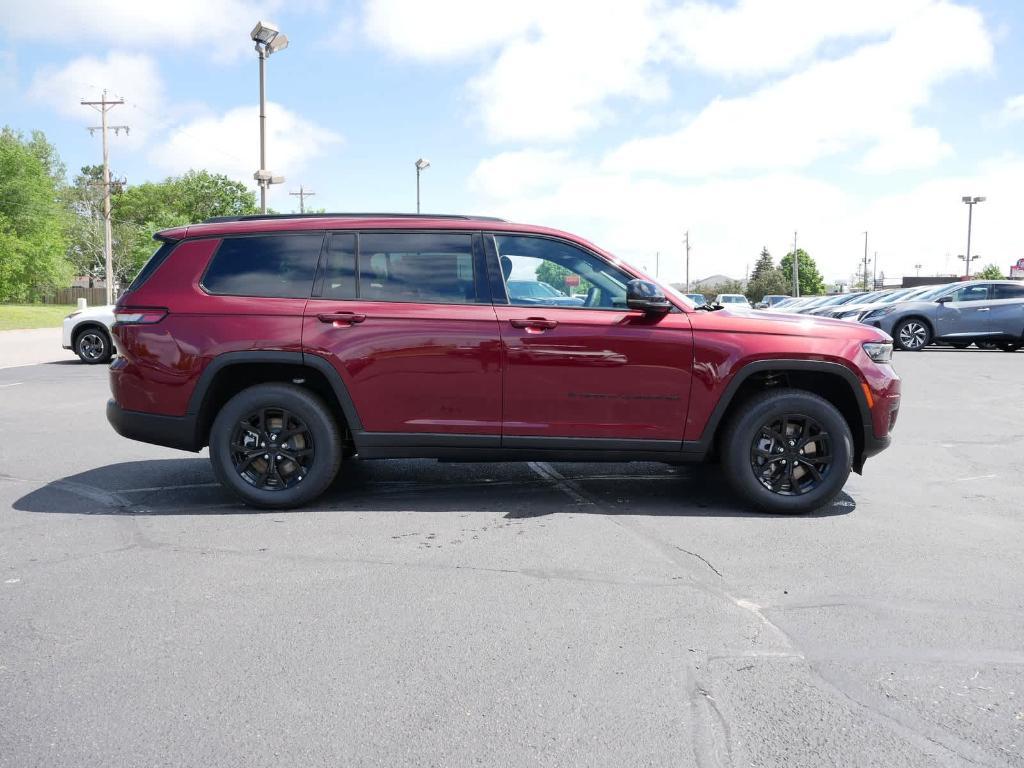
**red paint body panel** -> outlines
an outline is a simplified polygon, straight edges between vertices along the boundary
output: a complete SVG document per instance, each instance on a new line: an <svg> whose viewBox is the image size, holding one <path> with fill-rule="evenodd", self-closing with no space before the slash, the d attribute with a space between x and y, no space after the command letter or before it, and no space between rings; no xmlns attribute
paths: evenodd
<svg viewBox="0 0 1024 768"><path fill-rule="evenodd" d="M311 299L308 303L303 330L304 350L328 360L341 376L355 404L365 430L375 432L412 432L499 435L501 427L501 349L495 310L491 304L448 305ZM360 323L322 322L317 315L346 311L366 316Z"/></svg>
<svg viewBox="0 0 1024 768"><path fill-rule="evenodd" d="M685 313L653 316L634 311L591 310L557 307L496 306L500 330L506 353L504 404L504 435L681 440L689 393L693 350L689 325ZM552 329L514 327L511 322L540 318L557 323Z"/></svg>

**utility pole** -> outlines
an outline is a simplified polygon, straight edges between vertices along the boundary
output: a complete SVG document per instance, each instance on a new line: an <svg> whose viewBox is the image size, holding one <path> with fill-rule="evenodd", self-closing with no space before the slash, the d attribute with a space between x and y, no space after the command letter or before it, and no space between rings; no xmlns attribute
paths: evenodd
<svg viewBox="0 0 1024 768"><path fill-rule="evenodd" d="M871 290L877 290L877 275L878 261L877 252L874 252L874 255L872 265L872 285Z"/></svg>
<svg viewBox="0 0 1024 768"><path fill-rule="evenodd" d="M793 260L792 259L793 269L793 289L792 287L794 297L800 297L799 280L799 265L797 245L797 231L794 231Z"/></svg>
<svg viewBox="0 0 1024 768"><path fill-rule="evenodd" d="M129 128L125 125L108 126L107 121L107 112L114 107L125 103L123 98L112 101L106 99L107 91L103 90L100 101L93 101L81 100L81 105L89 106L97 110L101 115L101 126L94 126L87 128L92 136L96 130L101 130L102 140L103 167L104 213L104 245L106 300L107 305L113 304L114 278L112 260L112 231L111 220L109 160L107 130L113 130L116 136L122 129L128 134Z"/></svg>
<svg viewBox="0 0 1024 768"><path fill-rule="evenodd" d="M686 283L685 292L690 292L690 245L688 229L685 233L685 277Z"/></svg>
<svg viewBox="0 0 1024 768"><path fill-rule="evenodd" d="M657 252L656 253L656 268L655 273L656 271L656 277L659 277L660 267L660 251L659 251Z"/></svg>
<svg viewBox="0 0 1024 768"><path fill-rule="evenodd" d="M305 191L303 185L300 185L300 190L297 192L290 192L289 195L294 196L298 196L300 199L300 214L305 214L304 205L304 201L305 197L311 196L315 196L316 193L312 191Z"/></svg>
<svg viewBox="0 0 1024 768"><path fill-rule="evenodd" d="M867 288L868 262L868 232L864 231L864 258L863 267L864 285L865 291Z"/></svg>

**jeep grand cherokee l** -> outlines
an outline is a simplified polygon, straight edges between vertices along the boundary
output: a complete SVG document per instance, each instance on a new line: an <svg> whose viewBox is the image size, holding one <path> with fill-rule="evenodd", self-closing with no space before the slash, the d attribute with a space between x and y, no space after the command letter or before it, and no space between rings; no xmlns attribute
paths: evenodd
<svg viewBox="0 0 1024 768"><path fill-rule="evenodd" d="M331 214L299 217L254 216L210 221L156 233L161 245L116 307L117 358L112 364L108 419L120 435L195 452L208 445L213 469L221 482L249 505L274 508L296 507L317 497L331 484L345 460L419 457L491 460L721 462L732 488L752 506L771 512L804 512L826 504L841 490L850 472L888 445L899 406L900 381L890 365L891 339L879 330L858 324L780 314L756 314L695 305L594 245L566 232L478 217ZM508 292L508 280L523 277L562 281L585 297L580 305L537 305Z"/></svg>

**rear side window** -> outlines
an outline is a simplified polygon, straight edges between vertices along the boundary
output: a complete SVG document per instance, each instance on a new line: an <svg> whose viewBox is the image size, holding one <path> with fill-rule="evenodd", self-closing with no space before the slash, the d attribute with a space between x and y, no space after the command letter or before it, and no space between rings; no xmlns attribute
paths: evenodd
<svg viewBox="0 0 1024 768"><path fill-rule="evenodd" d="M310 295L323 238L323 233L303 233L275 235L224 238L212 259L202 282L203 287L211 294L261 297L306 298Z"/></svg>
<svg viewBox="0 0 1024 768"><path fill-rule="evenodd" d="M993 287L993 299L1024 299L1024 285L995 284Z"/></svg>
<svg viewBox="0 0 1024 768"><path fill-rule="evenodd" d="M434 233L364 233L359 236L359 297L371 301L465 304L477 302L474 277L474 264L471 234L438 232Z"/></svg>
<svg viewBox="0 0 1024 768"><path fill-rule="evenodd" d="M160 246L154 253L146 263L129 286L126 292L135 290L141 287L164 261L170 254L176 243L164 242Z"/></svg>

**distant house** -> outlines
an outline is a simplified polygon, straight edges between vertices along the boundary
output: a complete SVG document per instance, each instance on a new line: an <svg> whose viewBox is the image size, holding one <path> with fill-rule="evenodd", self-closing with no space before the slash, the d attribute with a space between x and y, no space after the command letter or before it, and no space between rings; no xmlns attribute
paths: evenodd
<svg viewBox="0 0 1024 768"><path fill-rule="evenodd" d="M692 282L693 287L697 292L701 291L706 287L712 287L731 282L739 282L745 290L747 284L747 280L735 280L727 275L717 274L701 279Z"/></svg>

